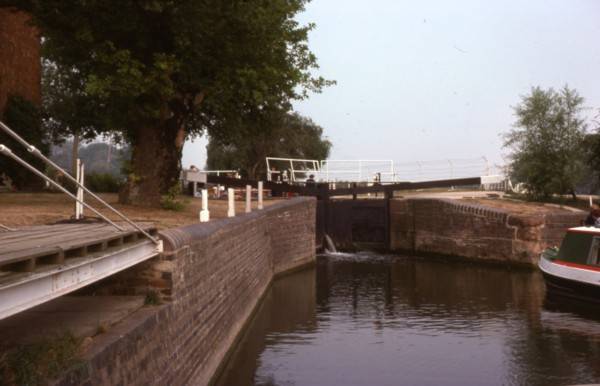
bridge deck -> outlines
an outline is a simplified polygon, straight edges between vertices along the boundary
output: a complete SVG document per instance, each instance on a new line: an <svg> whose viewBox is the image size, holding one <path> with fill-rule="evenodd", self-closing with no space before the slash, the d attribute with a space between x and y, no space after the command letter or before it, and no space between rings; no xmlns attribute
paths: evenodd
<svg viewBox="0 0 600 386"><path fill-rule="evenodd" d="M110 225L105 223L93 222L95 223L68 223L27 227L12 231L0 232L0 271L32 272L40 265L61 264L66 259L84 257L91 253L98 252L132 243L145 237L128 224L118 224L126 230L122 232ZM151 223L142 223L140 227L152 234L156 234L156 230Z"/></svg>
<svg viewBox="0 0 600 386"><path fill-rule="evenodd" d="M102 223L66 223L53 225L32 226L13 231L0 232L0 320L86 286L158 255L161 249L139 231L126 224L119 224L125 231L120 231L110 225ZM144 223L140 227L151 234L156 236L157 230L152 224Z"/></svg>

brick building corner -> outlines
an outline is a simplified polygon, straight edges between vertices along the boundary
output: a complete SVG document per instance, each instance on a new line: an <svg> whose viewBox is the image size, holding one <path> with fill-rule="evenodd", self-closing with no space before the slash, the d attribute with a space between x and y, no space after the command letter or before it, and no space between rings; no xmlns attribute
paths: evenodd
<svg viewBox="0 0 600 386"><path fill-rule="evenodd" d="M8 8L0 8L0 117L2 117L9 95L19 95L39 106L41 102L41 44L38 30L30 24L30 17L25 13Z"/></svg>

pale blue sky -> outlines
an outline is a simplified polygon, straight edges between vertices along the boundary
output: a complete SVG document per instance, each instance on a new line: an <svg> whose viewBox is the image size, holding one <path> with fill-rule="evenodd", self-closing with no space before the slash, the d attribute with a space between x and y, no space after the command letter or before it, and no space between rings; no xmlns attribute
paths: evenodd
<svg viewBox="0 0 600 386"><path fill-rule="evenodd" d="M331 159L392 159L399 162L448 158L469 158L485 156L499 163L503 155L501 133L509 130L514 119L512 108L533 85L558 88L567 83L586 98L586 106L597 110L600 106L600 0L463 1L337 0L313 0L299 19L303 22L315 22L317 26L310 36L310 47L320 60L319 74L339 83L295 105L296 110L313 119L325 129L325 134L334 143ZM197 141L184 149L184 164L204 165L206 141Z"/></svg>

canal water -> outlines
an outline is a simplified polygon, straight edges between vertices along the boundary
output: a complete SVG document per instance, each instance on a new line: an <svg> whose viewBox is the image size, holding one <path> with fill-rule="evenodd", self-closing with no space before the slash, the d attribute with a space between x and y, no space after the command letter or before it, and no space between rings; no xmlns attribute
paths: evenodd
<svg viewBox="0 0 600 386"><path fill-rule="evenodd" d="M563 385L600 382L600 310L546 298L543 280L538 272L456 263L451 264L406 257L363 254L338 254L319 257L316 267L281 278L274 282L219 380L218 385L310 386L359 385Z"/></svg>

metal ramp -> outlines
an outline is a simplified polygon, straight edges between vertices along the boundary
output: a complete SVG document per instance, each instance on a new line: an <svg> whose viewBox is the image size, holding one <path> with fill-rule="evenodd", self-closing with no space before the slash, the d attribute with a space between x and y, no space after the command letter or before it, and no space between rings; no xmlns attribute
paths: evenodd
<svg viewBox="0 0 600 386"><path fill-rule="evenodd" d="M120 224L125 230L120 232L110 225L101 223L71 223L28 227L18 230L0 233L0 320L98 281L150 258L157 256L160 252L155 244L139 230L125 224ZM158 231L150 224L140 224L143 231L155 236Z"/></svg>

